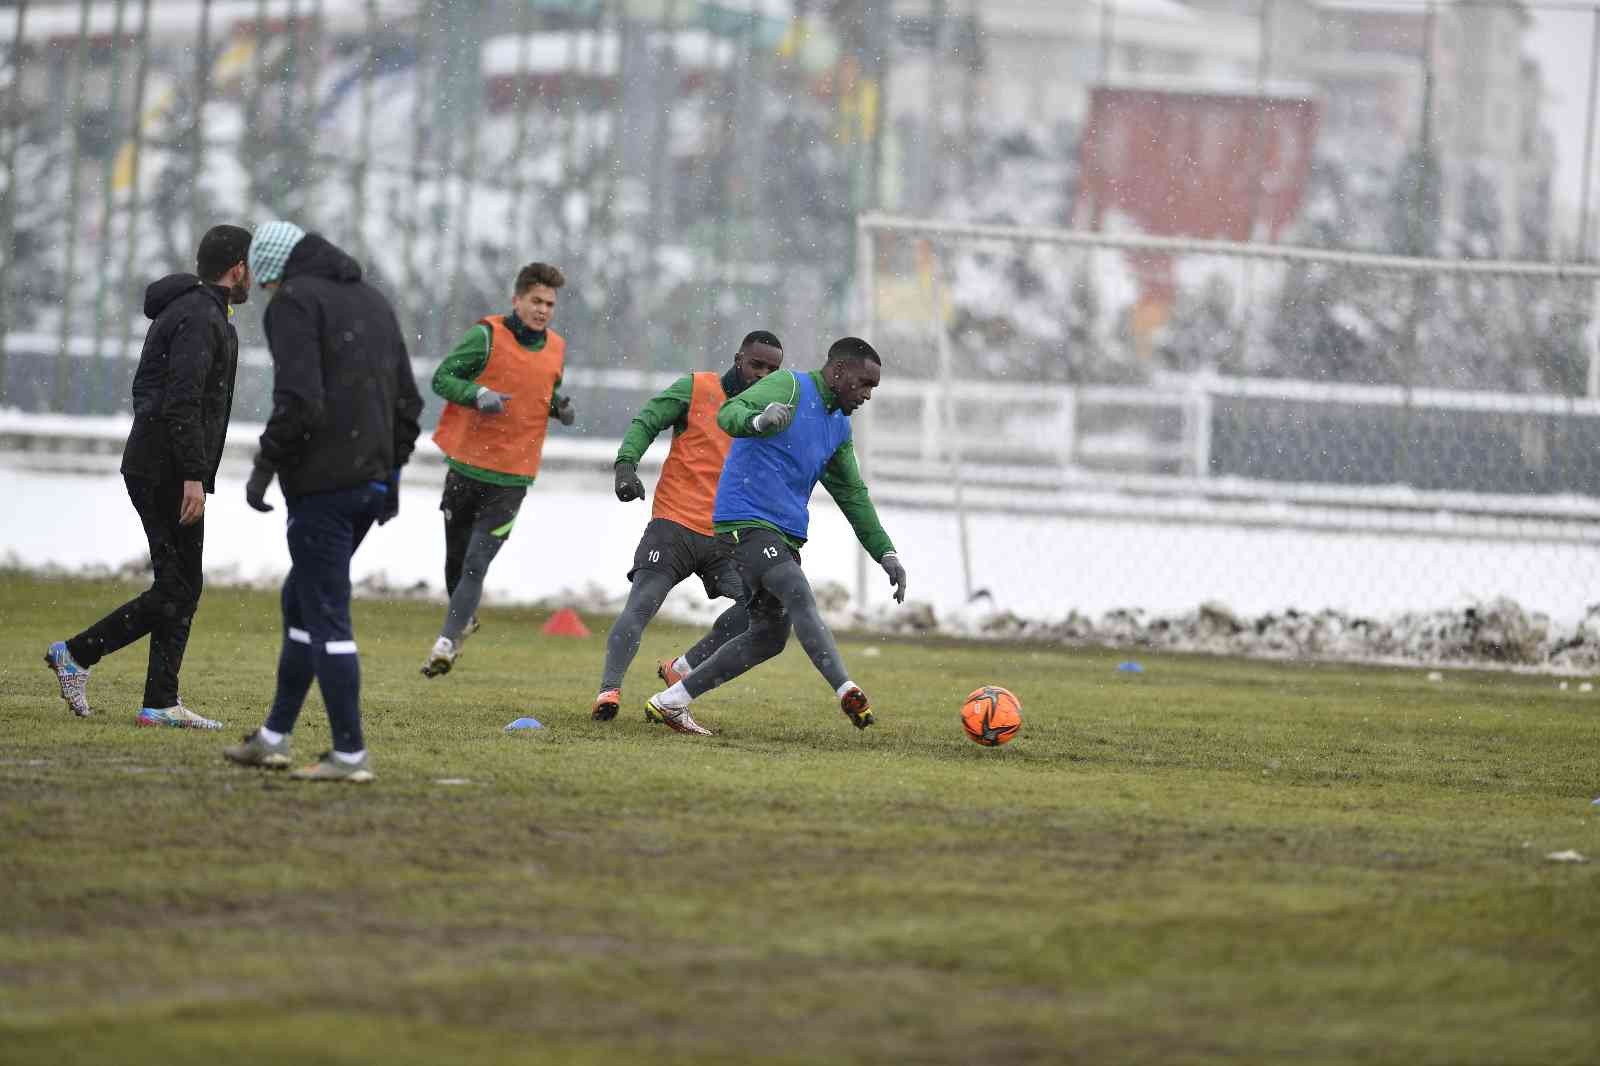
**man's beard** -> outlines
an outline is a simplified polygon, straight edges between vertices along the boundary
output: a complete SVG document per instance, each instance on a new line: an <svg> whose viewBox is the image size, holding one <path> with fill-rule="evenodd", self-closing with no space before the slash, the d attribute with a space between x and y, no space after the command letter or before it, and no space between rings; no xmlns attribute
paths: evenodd
<svg viewBox="0 0 1600 1066"><path fill-rule="evenodd" d="M249 295L249 284L247 280L241 280L230 287L228 291L230 304L241 304L247 302Z"/></svg>

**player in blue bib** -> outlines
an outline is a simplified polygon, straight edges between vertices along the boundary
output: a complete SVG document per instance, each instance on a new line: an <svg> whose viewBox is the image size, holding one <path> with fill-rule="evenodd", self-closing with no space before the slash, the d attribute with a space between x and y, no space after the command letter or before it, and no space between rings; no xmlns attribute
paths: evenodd
<svg viewBox="0 0 1600 1066"><path fill-rule="evenodd" d="M854 454L849 416L870 398L881 379L881 358L866 341L849 336L833 343L823 369L806 373L776 371L725 402L718 414L718 423L734 440L718 484L712 522L719 542L733 557L745 585L750 627L646 705L646 717L684 733L708 735L712 732L695 722L688 710L691 701L783 651L792 628L815 666L834 690L844 714L860 729L873 724L873 714L864 692L850 679L834 639L818 612L811 587L801 568L800 550L808 535L810 497L819 481L840 507L865 550L883 567L895 589L896 602L904 602L907 576L871 502Z"/></svg>

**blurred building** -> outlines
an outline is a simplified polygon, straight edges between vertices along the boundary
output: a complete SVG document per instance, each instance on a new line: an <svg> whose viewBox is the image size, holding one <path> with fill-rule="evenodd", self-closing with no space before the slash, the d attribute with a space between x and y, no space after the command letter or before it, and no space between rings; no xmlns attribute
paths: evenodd
<svg viewBox="0 0 1600 1066"><path fill-rule="evenodd" d="M1472 249L1475 254L1537 257L1548 253L1542 245L1550 220L1554 148L1543 122L1544 87L1538 64L1524 54L1524 39L1530 27L1526 6L1514 0L1478 0L1434 3L1399 4L1392 0L1193 0L1198 7L1256 17L1264 29L1267 68L1273 77L1288 77L1317 86L1323 101L1323 136L1333 141L1371 140L1375 135L1411 149L1420 142L1427 56L1432 55L1430 131L1442 174L1442 215L1447 229L1458 228L1470 218L1474 230L1495 232L1492 247Z"/></svg>
<svg viewBox="0 0 1600 1066"><path fill-rule="evenodd" d="M929 211L967 178L965 152L981 133L1017 129L1075 139L1095 83L1131 84L1213 92L1249 92L1256 84L1310 86L1321 99L1323 136L1330 141L1387 139L1396 154L1415 148L1420 135L1428 16L1426 4L1368 0L893 0L888 39L891 60L883 91L887 119L880 195L885 207L915 213ZM1442 175L1442 213L1447 230L1470 217L1474 231L1496 235L1474 254L1542 256L1549 224L1553 147L1542 120L1544 93L1538 64L1523 54L1529 15L1518 0L1438 2L1433 14L1431 135Z"/></svg>
<svg viewBox="0 0 1600 1066"><path fill-rule="evenodd" d="M1175 0L1066 0L1044 4L1035 0L894 0L890 71L885 84L888 145L882 196L887 207L914 212L928 210L962 178L962 152L978 132L1023 128L1044 136L1072 137L1087 114L1089 86L1108 79L1238 84L1254 70L1257 50L1256 20L1248 15L1200 10Z"/></svg>

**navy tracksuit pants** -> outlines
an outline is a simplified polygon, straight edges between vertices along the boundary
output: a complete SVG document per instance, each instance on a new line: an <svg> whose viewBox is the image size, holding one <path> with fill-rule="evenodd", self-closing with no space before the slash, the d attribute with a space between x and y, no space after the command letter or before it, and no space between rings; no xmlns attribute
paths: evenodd
<svg viewBox="0 0 1600 1066"><path fill-rule="evenodd" d="M334 750L350 753L364 750L359 703L360 670L350 613L350 564L352 556L384 509L388 486L378 481L356 487L296 497L287 501L287 536L292 565L281 592L284 632L278 668L276 694L266 724L273 732L291 733L313 679L317 680L329 715Z"/></svg>

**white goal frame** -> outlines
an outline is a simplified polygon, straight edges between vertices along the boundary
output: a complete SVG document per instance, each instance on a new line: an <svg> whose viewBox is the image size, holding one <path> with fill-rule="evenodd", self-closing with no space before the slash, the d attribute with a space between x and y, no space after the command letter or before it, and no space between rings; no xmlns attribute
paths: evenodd
<svg viewBox="0 0 1600 1066"><path fill-rule="evenodd" d="M863 464L872 466L885 486L878 494L890 503L952 511L958 524L964 587L970 596L973 583L967 526L969 502L990 510L1013 505L1030 510L1081 515L1100 509L1122 517L1248 525L1262 523L1307 529L1492 539L1513 530L1520 539L1600 548L1600 499L1417 491L1401 486L1342 487L1311 483L1274 483L1206 476L1208 443L1203 434L1187 435L1183 446L1191 455L1182 477L1063 473L1042 475L1052 490L1043 500L1014 491L1024 485L1039 489L1041 471L991 465L976 470L946 441L935 467L945 485L914 487L914 464L872 457L873 418L869 407L857 430ZM873 337L878 323L876 249L879 235L919 238L951 248L973 241L1216 256L1245 261L1341 265L1413 277L1467 275L1586 282L1594 287L1600 309L1600 264L1409 257L1282 245L947 221L865 212L857 218L853 318L858 335ZM1586 398L1207 376L1143 387L1063 386L1062 424L1071 424L1073 403L1099 398L1118 403L1188 407L1195 425L1203 425L1213 396L1251 396L1318 402L1520 413L1546 412L1600 417L1600 316L1597 312L1586 327ZM955 378L944 323L931 322L938 344L938 378L910 386L922 392L927 416L942 425L958 395L1005 391L1019 386ZM863 555L856 574L858 603L867 603L868 567ZM1201 519L1181 504L1197 500L1214 504ZM943 283L936 256L932 280L938 308Z"/></svg>

